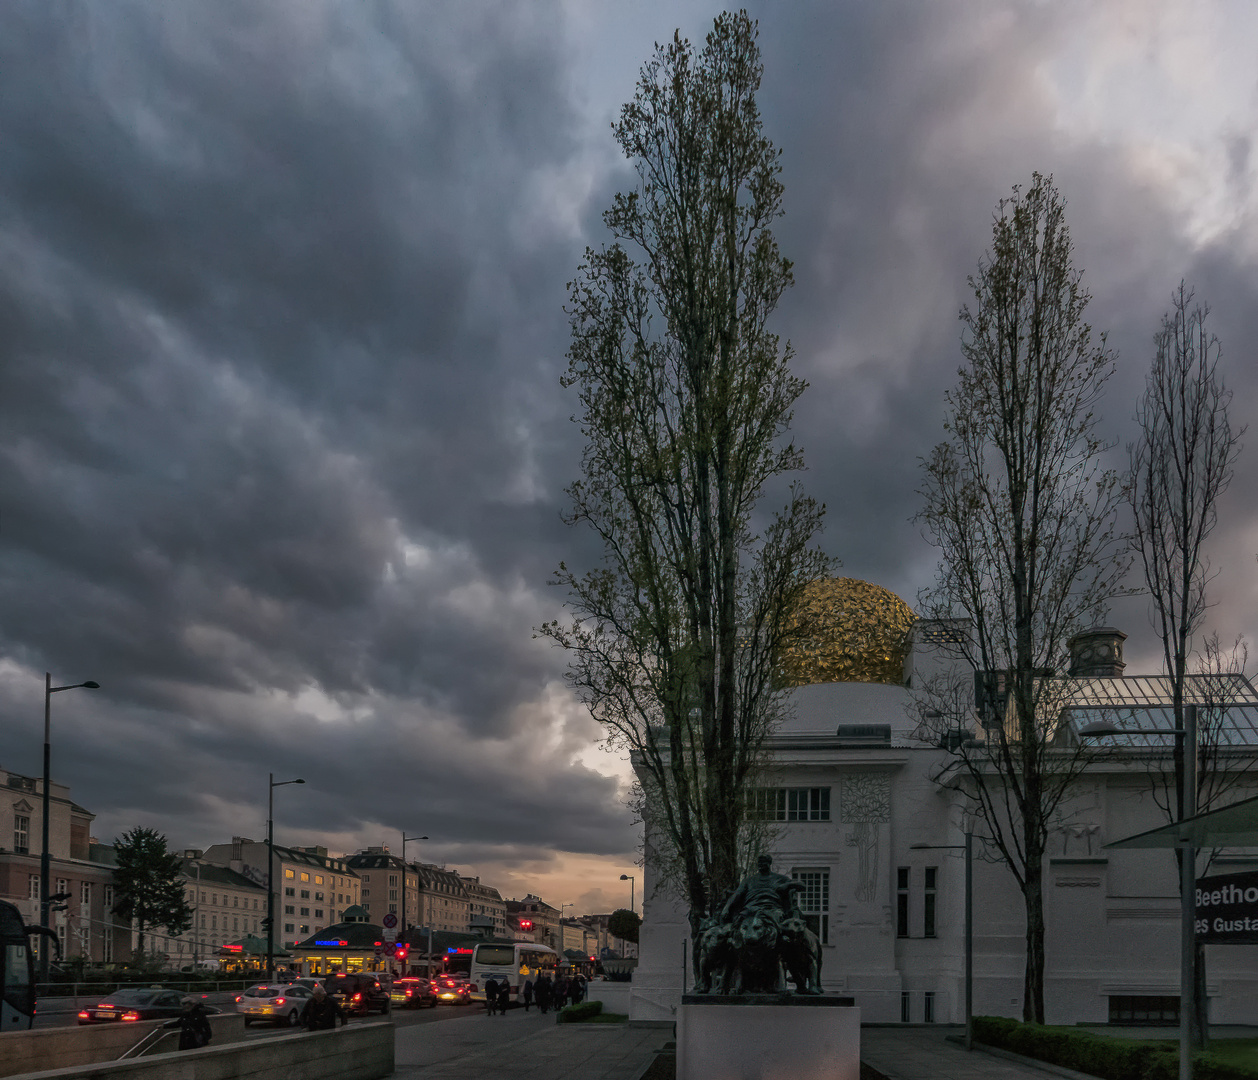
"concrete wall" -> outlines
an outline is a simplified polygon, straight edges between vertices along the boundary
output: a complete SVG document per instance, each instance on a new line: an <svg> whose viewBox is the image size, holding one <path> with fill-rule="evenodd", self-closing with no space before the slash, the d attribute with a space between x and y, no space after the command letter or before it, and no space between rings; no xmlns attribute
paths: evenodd
<svg viewBox="0 0 1258 1080"><path fill-rule="evenodd" d="M58 1069L115 1060L166 1021L145 1021L48 1028L0 1034L0 1078L41 1070ZM211 1047L243 1041L245 1035L244 1016L234 1013L209 1016L213 1033ZM152 1051L172 1050L177 1046L178 1030L173 1030Z"/></svg>
<svg viewBox="0 0 1258 1080"><path fill-rule="evenodd" d="M11 1080L201 1080L290 1080L298 1076L305 1080L373 1080L391 1075L394 1070L394 1028L391 1022L352 1025L330 1031L281 1035L209 1047L194 1051L174 1052L114 1062L16 1074Z"/></svg>
<svg viewBox="0 0 1258 1080"><path fill-rule="evenodd" d="M629 1016L632 984L628 982L618 982L595 980L589 983L586 1000L603 1002L603 1012Z"/></svg>

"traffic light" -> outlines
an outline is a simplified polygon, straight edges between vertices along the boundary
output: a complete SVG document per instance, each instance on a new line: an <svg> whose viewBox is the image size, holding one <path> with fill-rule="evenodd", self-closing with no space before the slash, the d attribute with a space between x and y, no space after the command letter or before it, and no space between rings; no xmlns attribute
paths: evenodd
<svg viewBox="0 0 1258 1080"><path fill-rule="evenodd" d="M395 958L398 960L405 960L409 954L409 946L407 943L398 941L394 946Z"/></svg>

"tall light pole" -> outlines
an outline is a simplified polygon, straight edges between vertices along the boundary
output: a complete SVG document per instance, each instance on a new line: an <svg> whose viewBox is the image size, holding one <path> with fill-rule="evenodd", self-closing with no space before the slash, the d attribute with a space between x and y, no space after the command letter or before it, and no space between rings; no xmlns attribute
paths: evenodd
<svg viewBox="0 0 1258 1080"><path fill-rule="evenodd" d="M407 937L407 883L408 867L406 859L406 846L408 842L425 841L429 839L427 835L412 837L407 837L403 829L402 838L402 882L400 915L400 940L409 947L409 941ZM403 975L406 971L406 961L403 965Z"/></svg>
<svg viewBox="0 0 1258 1080"><path fill-rule="evenodd" d="M622 874L619 879L623 881L628 880L631 886L631 905L630 909L632 913L636 915L635 894L635 875ZM635 956L637 953L637 949L635 946Z"/></svg>
<svg viewBox="0 0 1258 1080"><path fill-rule="evenodd" d="M1181 972L1179 1080L1192 1080L1192 1020L1196 1007L1195 958L1195 866L1196 850L1190 838L1182 839L1180 874L1181 900ZM1184 780L1179 814L1181 821L1195 815L1197 810L1198 721L1196 704L1186 702L1183 706L1183 728L1158 728L1142 729L1120 728L1105 720L1086 725L1079 729L1079 736L1101 737L1116 735L1176 735L1176 756L1183 762Z"/></svg>
<svg viewBox="0 0 1258 1080"><path fill-rule="evenodd" d="M973 1042L973 888L972 878L973 856L973 831L967 830L964 834L966 842L962 845L947 845L913 844L909 848L919 850L963 850L965 854L964 925L964 947L965 1049L971 1050Z"/></svg>
<svg viewBox="0 0 1258 1080"><path fill-rule="evenodd" d="M52 686L51 675L46 672L45 694L43 759L42 820L42 835L40 893L40 925L46 931L50 931L50 890L49 886L50 868L50 703L52 693L79 688L98 689L99 683L92 681L62 686ZM40 978L47 983L49 976L50 950L46 933L40 943Z"/></svg>
<svg viewBox="0 0 1258 1080"><path fill-rule="evenodd" d="M276 787L291 784L305 784L304 779L275 782L273 777L274 773L269 773L267 836L268 867L267 928L267 948L266 959L267 983L274 980L274 935L275 925L273 846L273 794Z"/></svg>

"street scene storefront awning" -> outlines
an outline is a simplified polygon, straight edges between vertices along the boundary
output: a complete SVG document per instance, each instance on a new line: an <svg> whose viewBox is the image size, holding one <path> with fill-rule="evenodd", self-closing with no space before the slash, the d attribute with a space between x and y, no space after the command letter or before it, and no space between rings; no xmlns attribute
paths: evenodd
<svg viewBox="0 0 1258 1080"><path fill-rule="evenodd" d="M266 939L252 935L246 935L236 941L223 945L220 951L226 955L241 957L265 957L267 953L267 943ZM288 958L291 954L276 942L272 951L275 958Z"/></svg>

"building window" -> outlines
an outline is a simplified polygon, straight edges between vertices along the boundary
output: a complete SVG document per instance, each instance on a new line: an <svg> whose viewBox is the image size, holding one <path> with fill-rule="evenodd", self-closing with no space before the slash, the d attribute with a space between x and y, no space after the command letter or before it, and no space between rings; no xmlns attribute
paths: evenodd
<svg viewBox="0 0 1258 1080"><path fill-rule="evenodd" d="M397 881L397 875L392 873L389 877L389 882L388 882L390 886L396 886L398 882Z"/></svg>
<svg viewBox="0 0 1258 1080"><path fill-rule="evenodd" d="M315 900L320 902L324 900L324 893L321 891L317 891L314 896Z"/></svg>
<svg viewBox="0 0 1258 1080"><path fill-rule="evenodd" d="M217 918L216 914L211 914L211 930L217 930Z"/></svg>
<svg viewBox="0 0 1258 1080"><path fill-rule="evenodd" d="M902 1023L907 1023L911 1022L911 991L901 991L901 1014L900 1019Z"/></svg>
<svg viewBox="0 0 1258 1080"><path fill-rule="evenodd" d="M324 884L324 879L323 875L315 875L315 884L321 885Z"/></svg>
<svg viewBox="0 0 1258 1080"><path fill-rule="evenodd" d="M364 899L370 896L370 889L363 887L361 894Z"/></svg>
<svg viewBox="0 0 1258 1080"><path fill-rule="evenodd" d="M233 895L232 902L232 906L236 909L239 905L239 898Z"/></svg>
<svg viewBox="0 0 1258 1080"><path fill-rule="evenodd" d="M305 883L308 883L310 879L310 876L308 872L301 872L300 876L300 880Z"/></svg>
<svg viewBox="0 0 1258 1080"><path fill-rule="evenodd" d="M200 893L200 902L205 904L206 900L206 894L203 890Z"/></svg>
<svg viewBox="0 0 1258 1080"><path fill-rule="evenodd" d="M293 869L284 869L284 877L287 879L293 879L295 875Z"/></svg>
<svg viewBox="0 0 1258 1080"><path fill-rule="evenodd" d="M751 791L749 801L749 816L754 820L799 822L806 821L830 821L830 787L816 787L812 788L758 788Z"/></svg>
<svg viewBox="0 0 1258 1080"><path fill-rule="evenodd" d="M909 891L910 871L909 867L899 867L897 871L896 926L896 934L898 938L909 938Z"/></svg>
<svg viewBox="0 0 1258 1080"><path fill-rule="evenodd" d="M112 962L113 958L113 939L112 928L106 930L103 936L103 943L102 958L103 962L108 963Z"/></svg>
<svg viewBox="0 0 1258 1080"><path fill-rule="evenodd" d="M323 909L316 908L314 912L314 916L318 919L323 919L324 915Z"/></svg>
<svg viewBox="0 0 1258 1080"><path fill-rule="evenodd" d="M307 924L301 924L299 932L302 934L310 934L310 926Z"/></svg>
<svg viewBox="0 0 1258 1080"><path fill-rule="evenodd" d="M80 897L81 908L87 908L91 906L92 883L88 881L81 882Z"/></svg>
<svg viewBox="0 0 1258 1080"><path fill-rule="evenodd" d="M923 998L923 1023L935 1023L935 991L925 991Z"/></svg>
<svg viewBox="0 0 1258 1080"><path fill-rule="evenodd" d="M310 892L307 888L300 891L300 898L308 900L310 897Z"/></svg>
<svg viewBox="0 0 1258 1080"><path fill-rule="evenodd" d="M285 887L284 893L286 897L295 897L296 890L293 886Z"/></svg>
<svg viewBox="0 0 1258 1080"><path fill-rule="evenodd" d="M55 892L58 894L64 894L69 892L67 879L57 878L56 881L56 888Z"/></svg>
<svg viewBox="0 0 1258 1080"><path fill-rule="evenodd" d="M1179 1024L1180 1010L1180 1000L1178 996L1148 996L1123 995L1109 997L1109 1022L1113 1024L1162 1026L1173 1026Z"/></svg>
<svg viewBox="0 0 1258 1080"><path fill-rule="evenodd" d="M793 879L804 885L797 895L806 923L822 944L828 944L829 871L825 869L793 869L791 875Z"/></svg>
<svg viewBox="0 0 1258 1080"><path fill-rule="evenodd" d="M924 873L924 926L923 933L925 938L934 938L936 934L937 867L926 867Z"/></svg>
<svg viewBox="0 0 1258 1080"><path fill-rule="evenodd" d="M285 905L284 910L284 915L295 915L295 907L292 905Z"/></svg>
<svg viewBox="0 0 1258 1080"><path fill-rule="evenodd" d="M26 815L15 815L14 822L14 851L19 854L29 854L30 817Z"/></svg>
<svg viewBox="0 0 1258 1080"><path fill-rule="evenodd" d="M284 926L284 931L289 934L294 933L295 927L293 923L286 923Z"/></svg>
<svg viewBox="0 0 1258 1080"><path fill-rule="evenodd" d="M388 899L391 901L396 901L398 898L398 889L390 889Z"/></svg>
<svg viewBox="0 0 1258 1080"><path fill-rule="evenodd" d="M310 909L307 907L302 907L299 913L301 916L308 917L310 913Z"/></svg>
<svg viewBox="0 0 1258 1080"><path fill-rule="evenodd" d="M234 916L232 920L233 926L233 931L239 931L239 922L238 917Z"/></svg>
<svg viewBox="0 0 1258 1080"><path fill-rule="evenodd" d="M28 882L28 899L40 899L40 877L37 875L30 875Z"/></svg>

